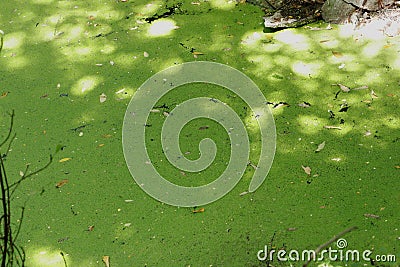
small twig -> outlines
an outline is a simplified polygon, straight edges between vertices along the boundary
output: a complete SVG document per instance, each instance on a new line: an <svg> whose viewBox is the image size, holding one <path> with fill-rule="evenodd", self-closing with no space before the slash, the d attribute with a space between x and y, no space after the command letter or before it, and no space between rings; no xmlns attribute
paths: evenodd
<svg viewBox="0 0 400 267"><path fill-rule="evenodd" d="M303 266L303 267L307 267L310 262L314 260L314 256L320 253L321 251L332 243L336 241L344 235L349 232L357 229L356 225L348 228L336 235L326 242L319 246L314 250L315 254L314 252L311 257L308 260Z"/></svg>
<svg viewBox="0 0 400 267"><path fill-rule="evenodd" d="M26 174L28 170L29 166L30 165L27 165L23 176L16 182L15 182L9 186L9 189L13 188L11 187L16 187L12 190L11 195L12 196L15 191L20 183L26 179L44 170L49 167L53 160L53 158L51 154L48 163L44 166L38 170L31 173L27 175Z"/></svg>
<svg viewBox="0 0 400 267"><path fill-rule="evenodd" d="M3 47L3 43L4 33L1 29L0 32L0 54L1 52Z"/></svg>
<svg viewBox="0 0 400 267"><path fill-rule="evenodd" d="M60 252L61 257L62 256L64 262L64 266L67 267L67 262L65 258L64 254L61 250Z"/></svg>
<svg viewBox="0 0 400 267"><path fill-rule="evenodd" d="M13 109L12 112L10 115L10 125L8 134L5 139L4 139L2 143L0 143L0 147L1 147L7 142L11 135L13 127L14 122L14 118L15 114ZM0 33L1 35L1 31ZM1 48L0 50L1 52Z"/></svg>

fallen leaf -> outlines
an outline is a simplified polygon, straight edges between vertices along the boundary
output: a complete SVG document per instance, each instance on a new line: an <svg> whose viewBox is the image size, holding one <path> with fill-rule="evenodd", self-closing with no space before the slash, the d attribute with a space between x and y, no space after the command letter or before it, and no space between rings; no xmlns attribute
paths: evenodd
<svg viewBox="0 0 400 267"><path fill-rule="evenodd" d="M342 91L347 93L348 92L350 91L350 88L342 84L334 84L338 86L339 86L339 87Z"/></svg>
<svg viewBox="0 0 400 267"><path fill-rule="evenodd" d="M199 130L205 130L209 128L209 126L203 126L199 127Z"/></svg>
<svg viewBox="0 0 400 267"><path fill-rule="evenodd" d="M93 225L92 225L88 227L87 231L93 231L95 226Z"/></svg>
<svg viewBox="0 0 400 267"><path fill-rule="evenodd" d="M145 57L149 57L149 53L147 52L143 52L143 56Z"/></svg>
<svg viewBox="0 0 400 267"><path fill-rule="evenodd" d="M100 102L101 103L105 102L107 98L107 96L103 93L102 93L99 98Z"/></svg>
<svg viewBox="0 0 400 267"><path fill-rule="evenodd" d="M102 260L105 264L106 267L110 267L110 257L108 256L104 256L103 255ZM127 2L122 0L121 0L121 2Z"/></svg>
<svg viewBox="0 0 400 267"><path fill-rule="evenodd" d="M315 152L320 152L325 146L325 141L322 142L322 143L318 145L317 150L316 148Z"/></svg>
<svg viewBox="0 0 400 267"><path fill-rule="evenodd" d="M394 97L396 95L392 93L390 93L386 95L389 97Z"/></svg>
<svg viewBox="0 0 400 267"><path fill-rule="evenodd" d="M395 169L400 169L400 165L397 165L393 167L397 168Z"/></svg>
<svg viewBox="0 0 400 267"><path fill-rule="evenodd" d="M191 53L194 55L204 55L204 53L195 51Z"/></svg>
<svg viewBox="0 0 400 267"><path fill-rule="evenodd" d="M24 172L22 171L19 172L19 173L22 178L24 176Z"/></svg>
<svg viewBox="0 0 400 267"><path fill-rule="evenodd" d="M73 158L63 158L59 160L60 163L68 161L72 159Z"/></svg>
<svg viewBox="0 0 400 267"><path fill-rule="evenodd" d="M394 44L387 44L382 47L385 48L385 49L390 47Z"/></svg>
<svg viewBox="0 0 400 267"><path fill-rule="evenodd" d="M106 144L101 143L103 144L99 144L98 147L102 147Z"/></svg>
<svg viewBox="0 0 400 267"><path fill-rule="evenodd" d="M101 136L104 138L109 138L113 136L110 134L105 134Z"/></svg>
<svg viewBox="0 0 400 267"><path fill-rule="evenodd" d="M170 115L168 112L163 112L163 115L166 117Z"/></svg>
<svg viewBox="0 0 400 267"><path fill-rule="evenodd" d="M379 97L377 95L372 89L370 93L371 97L371 98L375 99Z"/></svg>
<svg viewBox="0 0 400 267"><path fill-rule="evenodd" d="M241 193L240 192L239 196L243 196L249 193L248 191L245 191Z"/></svg>
<svg viewBox="0 0 400 267"><path fill-rule="evenodd" d="M308 108L312 105L309 103L304 101L304 102L298 104L298 106L305 108Z"/></svg>
<svg viewBox="0 0 400 267"><path fill-rule="evenodd" d="M62 187L63 186L69 182L69 180L68 179L64 179L62 180L57 183L56 183L55 187L58 188Z"/></svg>
<svg viewBox="0 0 400 267"><path fill-rule="evenodd" d="M365 136L370 136L372 134L370 130L367 130L364 135Z"/></svg>
<svg viewBox="0 0 400 267"><path fill-rule="evenodd" d="M330 159L333 161L337 161L337 162L341 161L341 158L334 158Z"/></svg>
<svg viewBox="0 0 400 267"><path fill-rule="evenodd" d="M324 126L325 129L333 129L342 130L342 128L338 126Z"/></svg>
<svg viewBox="0 0 400 267"><path fill-rule="evenodd" d="M200 2L191 2L192 5L200 5Z"/></svg>
<svg viewBox="0 0 400 267"><path fill-rule="evenodd" d="M311 168L307 166L308 167L306 167L302 165L301 167L302 167L305 173L309 176L311 175Z"/></svg>
<svg viewBox="0 0 400 267"><path fill-rule="evenodd" d="M153 109L149 111L152 113L158 113L161 111L157 109Z"/></svg>
<svg viewBox="0 0 400 267"><path fill-rule="evenodd" d="M205 209L204 208L200 208L195 210L191 211L194 213L201 213L205 211Z"/></svg>
<svg viewBox="0 0 400 267"><path fill-rule="evenodd" d="M372 214L367 213L363 215L368 218L380 219L380 216L373 214Z"/></svg>
<svg viewBox="0 0 400 267"><path fill-rule="evenodd" d="M7 96L9 92L3 92L0 96L0 98L3 98Z"/></svg>
<svg viewBox="0 0 400 267"><path fill-rule="evenodd" d="M291 227L287 228L287 231L295 231L298 229L295 227Z"/></svg>
<svg viewBox="0 0 400 267"><path fill-rule="evenodd" d="M336 51L332 51L332 53L335 57L339 58L343 56L344 55L340 52Z"/></svg>

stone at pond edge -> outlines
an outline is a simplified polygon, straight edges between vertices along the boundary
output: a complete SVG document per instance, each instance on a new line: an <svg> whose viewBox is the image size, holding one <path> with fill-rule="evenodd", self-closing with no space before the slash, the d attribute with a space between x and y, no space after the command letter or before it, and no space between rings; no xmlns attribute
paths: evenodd
<svg viewBox="0 0 400 267"><path fill-rule="evenodd" d="M326 22L338 24L343 23L348 21L351 15L356 9L355 7L341 0L327 0L322 7L322 16L323 18Z"/></svg>

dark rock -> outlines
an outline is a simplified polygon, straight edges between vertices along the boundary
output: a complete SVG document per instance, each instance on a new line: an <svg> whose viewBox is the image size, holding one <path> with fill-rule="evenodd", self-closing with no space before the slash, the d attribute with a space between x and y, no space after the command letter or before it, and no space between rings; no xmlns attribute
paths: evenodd
<svg viewBox="0 0 400 267"><path fill-rule="evenodd" d="M356 9L357 8L352 5L347 3L342 0L327 0L324 4L321 9L322 11L322 18L327 22L338 24L347 22L349 19L351 15Z"/></svg>

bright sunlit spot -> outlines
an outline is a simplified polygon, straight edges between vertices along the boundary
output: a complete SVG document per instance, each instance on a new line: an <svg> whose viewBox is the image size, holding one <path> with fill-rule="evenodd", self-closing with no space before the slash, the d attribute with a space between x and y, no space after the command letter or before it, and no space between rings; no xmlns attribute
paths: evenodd
<svg viewBox="0 0 400 267"><path fill-rule="evenodd" d="M148 31L148 35L153 36L165 36L171 34L171 32L175 29L179 28L172 19L159 19L151 24Z"/></svg>
<svg viewBox="0 0 400 267"><path fill-rule="evenodd" d="M232 0L211 0L210 3L212 7L224 10L228 10L233 9L236 5L236 1Z"/></svg>
<svg viewBox="0 0 400 267"><path fill-rule="evenodd" d="M293 62L292 69L296 74L304 76L312 76L318 74L318 72L321 66L321 64L317 63L307 63L300 61L298 61L294 63Z"/></svg>
<svg viewBox="0 0 400 267"><path fill-rule="evenodd" d="M25 33L21 32L14 32L16 33L11 33L6 35L6 38L4 38L4 48L11 49L16 49L22 46L23 42L25 38Z"/></svg>
<svg viewBox="0 0 400 267"><path fill-rule="evenodd" d="M64 254L64 258L61 254L60 251L52 251L49 249L43 248L29 254L31 256L29 260L28 258L28 262L29 266L40 267L63 267L65 266L64 259L65 257L65 259L68 263L68 255Z"/></svg>
<svg viewBox="0 0 400 267"><path fill-rule="evenodd" d="M303 35L294 33L292 30L285 30L276 34L275 39L281 42L289 45L295 50L300 51L309 49L309 43L307 38Z"/></svg>
<svg viewBox="0 0 400 267"><path fill-rule="evenodd" d="M100 78L95 76L86 76L77 81L75 85L71 88L71 93L73 93L75 95L84 95L91 91L98 85L99 81Z"/></svg>

